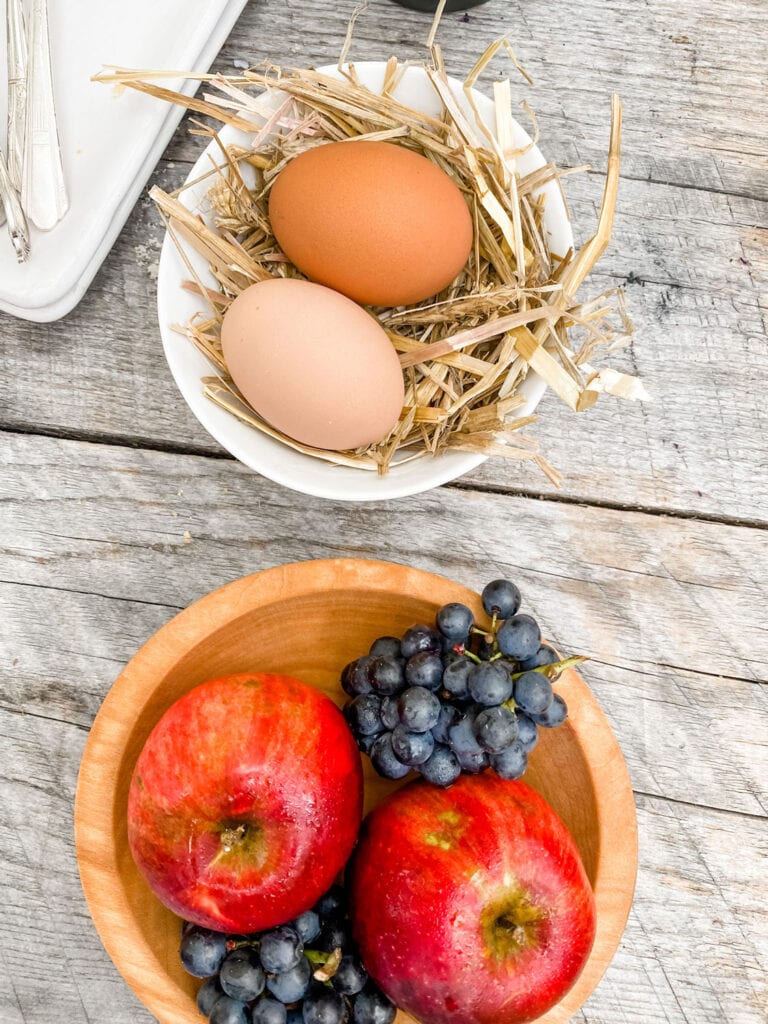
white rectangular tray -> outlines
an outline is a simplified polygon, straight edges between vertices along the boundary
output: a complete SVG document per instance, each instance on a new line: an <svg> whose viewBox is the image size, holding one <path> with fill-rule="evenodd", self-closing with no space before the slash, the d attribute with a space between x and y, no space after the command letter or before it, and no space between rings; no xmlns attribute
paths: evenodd
<svg viewBox="0 0 768 1024"><path fill-rule="evenodd" d="M46 233L31 228L32 256L27 264L17 265L4 224L0 228L0 310L30 320L45 322L62 318L79 302L114 242L182 116L183 109L127 89L121 93L110 86L89 81L104 64L136 68L207 71L248 0L48 0L55 94L64 168L70 199L70 210L56 228ZM4 3L0 0L0 121L4 126L6 105L5 32ZM163 84L178 90L182 82L165 80Z"/></svg>

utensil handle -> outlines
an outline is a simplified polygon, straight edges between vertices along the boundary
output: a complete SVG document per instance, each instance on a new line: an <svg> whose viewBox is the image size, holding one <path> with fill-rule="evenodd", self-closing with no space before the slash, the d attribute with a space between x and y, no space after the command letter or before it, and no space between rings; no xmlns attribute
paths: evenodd
<svg viewBox="0 0 768 1024"><path fill-rule="evenodd" d="M68 210L69 204L63 172L55 112L47 14L47 0L33 0L30 30L28 78L22 204L30 219L40 230L50 230L59 222Z"/></svg>
<svg viewBox="0 0 768 1024"><path fill-rule="evenodd" d="M23 161L25 134L28 53L23 4L23 0L7 0L8 87L8 169L14 188L21 193L23 177Z"/></svg>
<svg viewBox="0 0 768 1024"><path fill-rule="evenodd" d="M28 227L18 194L12 183L5 157L0 149L0 198L8 223L8 231L19 263L23 263L28 259L30 250Z"/></svg>

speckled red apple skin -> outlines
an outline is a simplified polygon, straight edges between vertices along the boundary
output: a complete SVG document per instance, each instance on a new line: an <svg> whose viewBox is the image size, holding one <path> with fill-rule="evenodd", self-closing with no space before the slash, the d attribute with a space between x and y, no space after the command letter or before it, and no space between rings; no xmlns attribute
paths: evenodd
<svg viewBox="0 0 768 1024"><path fill-rule="evenodd" d="M344 865L355 843L362 815L362 775L360 757L342 714L329 698L316 689L290 677L266 674L237 674L216 679L195 687L170 707L147 738L133 773L128 802L128 837L132 856L155 893L165 905L187 920L222 931L251 932L282 923L310 908L328 888ZM222 829L243 827L248 840L228 853L222 848Z"/></svg>
<svg viewBox="0 0 768 1024"><path fill-rule="evenodd" d="M595 907L592 891L573 840L561 820L539 794L523 782L505 781L488 772L461 778L446 791L418 781L392 794L366 818L349 873L355 934L366 967L390 998L400 1007L426 1024L523 1024L545 1013L570 989L587 961L595 936ZM483 908L499 899L512 885L518 887L543 914L536 945L505 959L495 958L485 942L481 918Z"/></svg>

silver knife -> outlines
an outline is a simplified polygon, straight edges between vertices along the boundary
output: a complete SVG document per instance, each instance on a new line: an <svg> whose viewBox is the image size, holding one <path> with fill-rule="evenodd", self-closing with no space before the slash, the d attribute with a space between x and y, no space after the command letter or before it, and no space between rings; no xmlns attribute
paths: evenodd
<svg viewBox="0 0 768 1024"><path fill-rule="evenodd" d="M26 122L21 201L28 218L41 230L50 230L59 222L68 210L69 204L64 178L55 113L48 27L47 0L32 0L29 36L29 62L27 88Z"/></svg>
<svg viewBox="0 0 768 1024"><path fill-rule="evenodd" d="M23 0L7 0L8 85L8 168L12 182L17 191L21 192L25 135L26 95L27 87L27 43L23 5Z"/></svg>
<svg viewBox="0 0 768 1024"><path fill-rule="evenodd" d="M8 223L8 231L19 263L25 262L29 256L29 235L27 222L18 195L12 183L5 157L0 149L0 198Z"/></svg>

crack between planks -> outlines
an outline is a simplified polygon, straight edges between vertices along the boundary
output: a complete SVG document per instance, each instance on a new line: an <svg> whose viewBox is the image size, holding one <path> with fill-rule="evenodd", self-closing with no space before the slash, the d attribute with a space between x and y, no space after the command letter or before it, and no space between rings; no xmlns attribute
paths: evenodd
<svg viewBox="0 0 768 1024"><path fill-rule="evenodd" d="M585 668L588 672L588 666L593 665L639 675L650 675L658 678L662 678L661 674L652 669L664 668L676 672L685 673L696 676L701 676L723 682L745 683L749 685L767 685L768 681L755 676L751 678L720 673L709 672L705 670L682 665L676 665L668 663L635 661L630 663L622 664L603 660L596 656L588 658Z"/></svg>
<svg viewBox="0 0 768 1024"><path fill-rule="evenodd" d="M86 733L90 732L91 725L87 725L64 718L60 718L52 715L46 715L36 711L32 711L24 708L14 708L4 704L0 704L0 711L6 712L10 714L38 719L68 726L75 728Z"/></svg>
<svg viewBox="0 0 768 1024"><path fill-rule="evenodd" d="M42 590L48 590L63 593L80 595L85 596L162 608L170 611L177 612L184 610L182 606L176 606L169 603L148 600L136 597L126 597L118 595L112 595L94 591L63 587L50 584L35 583L16 580L0 579L0 585L5 585L25 587Z"/></svg>
<svg viewBox="0 0 768 1024"><path fill-rule="evenodd" d="M719 188L712 186L670 181L652 177L622 173L621 180L654 185L661 187L686 190L708 194L722 195L759 203L766 203L766 197L751 194L747 192L731 191L725 188ZM604 179L605 173L595 168L591 168L586 171L587 175Z"/></svg>
<svg viewBox="0 0 768 1024"><path fill-rule="evenodd" d="M705 804L701 804L658 793L653 793L633 788L633 794L637 797L690 808L696 810L700 810L732 817L752 819L758 821L768 821L768 815Z"/></svg>
<svg viewBox="0 0 768 1024"><path fill-rule="evenodd" d="M565 495L524 488L498 488L486 484L466 482L459 479L441 485L448 489L544 501L580 507L600 508L609 511L630 512L734 527L768 531L768 522L750 518L686 510L592 498L576 495ZM225 451L210 450L201 445L187 445L145 438L105 433L91 433L84 431L25 427L17 425L7 426L0 425L0 434L40 437L153 452L215 459L219 461L238 462L235 458Z"/></svg>
<svg viewBox="0 0 768 1024"><path fill-rule="evenodd" d="M170 454L186 455L235 462L234 457L224 450L209 449L202 445L167 442L147 437L87 431L74 428L60 429L42 426L6 425L0 424L0 433L4 434L34 437L38 436L58 440L80 442Z"/></svg>
<svg viewBox="0 0 768 1024"><path fill-rule="evenodd" d="M768 531L768 522L744 517L730 516L714 513L699 512L682 509L671 509L655 506L597 499L544 492L525 488L497 488L490 485L463 481L459 479L442 485L447 488L545 501L587 508L597 508L613 511L631 512L677 519Z"/></svg>

